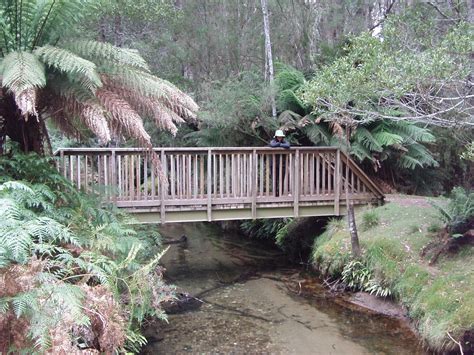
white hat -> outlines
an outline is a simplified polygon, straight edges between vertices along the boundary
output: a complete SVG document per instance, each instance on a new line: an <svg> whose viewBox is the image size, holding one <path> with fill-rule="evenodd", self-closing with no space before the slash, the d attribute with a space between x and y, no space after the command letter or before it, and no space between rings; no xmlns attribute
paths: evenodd
<svg viewBox="0 0 474 355"><path fill-rule="evenodd" d="M283 131L281 130L276 130L275 133L274 137L285 137L285 135Z"/></svg>

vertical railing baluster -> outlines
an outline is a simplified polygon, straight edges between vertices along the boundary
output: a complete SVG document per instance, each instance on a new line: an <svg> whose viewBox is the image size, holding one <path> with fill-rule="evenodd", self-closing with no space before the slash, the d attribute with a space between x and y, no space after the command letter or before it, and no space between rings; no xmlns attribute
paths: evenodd
<svg viewBox="0 0 474 355"><path fill-rule="evenodd" d="M162 167L163 176L158 179L160 187L160 221L163 225L166 221L166 208L167 192L166 183L171 184L169 177L168 179L168 174L166 157L164 149L162 147L160 154L160 156ZM153 165L152 170L155 170L155 167Z"/></svg>
<svg viewBox="0 0 474 355"><path fill-rule="evenodd" d="M212 186L211 187L212 180L211 172L212 160L212 152L210 148L209 148L207 152L207 219L209 222L212 221L212 190L211 192Z"/></svg>

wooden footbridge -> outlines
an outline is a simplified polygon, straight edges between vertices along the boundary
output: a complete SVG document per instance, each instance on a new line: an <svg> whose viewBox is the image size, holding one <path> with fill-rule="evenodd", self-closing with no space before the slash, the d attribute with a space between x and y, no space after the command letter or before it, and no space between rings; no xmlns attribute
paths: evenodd
<svg viewBox="0 0 474 355"><path fill-rule="evenodd" d="M355 206L381 202L384 196L379 187L340 149L329 147L300 147L287 149L257 148L160 148L154 149L161 161L163 178L158 176L149 154L145 149L135 148L67 148L57 150L58 168L63 175L79 188L91 192L98 192L108 201L135 214L138 220L145 223L237 220L245 219L287 217L336 216L344 214L346 209L346 195Z"/></svg>

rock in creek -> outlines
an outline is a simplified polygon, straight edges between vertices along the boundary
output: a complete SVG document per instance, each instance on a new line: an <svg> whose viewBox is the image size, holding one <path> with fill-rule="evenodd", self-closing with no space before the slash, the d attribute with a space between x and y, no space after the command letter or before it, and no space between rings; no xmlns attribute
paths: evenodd
<svg viewBox="0 0 474 355"><path fill-rule="evenodd" d="M163 308L167 314L174 314L187 312L196 310L202 306L203 302L197 298L185 292L179 292L176 294L177 298L176 300L164 302L162 305Z"/></svg>

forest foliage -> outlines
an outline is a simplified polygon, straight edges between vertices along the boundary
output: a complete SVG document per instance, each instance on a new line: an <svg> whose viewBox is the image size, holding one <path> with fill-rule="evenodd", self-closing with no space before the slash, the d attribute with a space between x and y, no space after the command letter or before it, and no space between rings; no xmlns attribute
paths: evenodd
<svg viewBox="0 0 474 355"><path fill-rule="evenodd" d="M56 352L74 353L78 349L88 349L111 353L115 351L138 351L146 341L140 334L140 325L148 317L167 318L160 305L162 301L174 299L173 288L164 284L158 263L164 251L161 247L159 235L150 231L141 231L129 225L130 217L108 206L103 207L98 199L78 191L59 174L49 158L42 158L33 153L25 155L13 150L0 157L0 326L1 333L0 348L4 351L46 351L51 348Z"/></svg>

